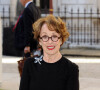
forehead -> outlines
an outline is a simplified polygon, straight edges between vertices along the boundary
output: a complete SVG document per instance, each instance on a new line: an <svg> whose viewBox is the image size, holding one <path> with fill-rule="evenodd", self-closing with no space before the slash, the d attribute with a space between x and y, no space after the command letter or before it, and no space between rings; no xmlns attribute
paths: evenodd
<svg viewBox="0 0 100 90"><path fill-rule="evenodd" d="M49 30L48 26L46 25L48 24L43 24L42 28L41 26L41 30L40 34L44 34L42 33L46 34L44 33L49 34L59 34L54 30Z"/></svg>

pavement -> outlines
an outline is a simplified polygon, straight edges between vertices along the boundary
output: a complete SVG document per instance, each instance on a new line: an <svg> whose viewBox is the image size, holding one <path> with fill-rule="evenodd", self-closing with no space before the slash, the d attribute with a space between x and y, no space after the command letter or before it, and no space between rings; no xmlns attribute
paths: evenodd
<svg viewBox="0 0 100 90"><path fill-rule="evenodd" d="M80 48L74 48L72 49L62 49L61 52L63 55L68 56L80 56L83 57L81 56L85 57L83 56L88 57L100 57L100 49L94 49L82 48L78 49Z"/></svg>
<svg viewBox="0 0 100 90"><path fill-rule="evenodd" d="M100 90L100 50L86 49L62 49L61 52L65 57L71 60L71 61L76 63L79 67L79 76L80 86L80 90ZM17 61L21 59L21 57L5 56L3 56L2 59L2 82L0 86L0 88L2 88L4 90L19 90L18 87L19 89L20 77L18 71L17 65Z"/></svg>

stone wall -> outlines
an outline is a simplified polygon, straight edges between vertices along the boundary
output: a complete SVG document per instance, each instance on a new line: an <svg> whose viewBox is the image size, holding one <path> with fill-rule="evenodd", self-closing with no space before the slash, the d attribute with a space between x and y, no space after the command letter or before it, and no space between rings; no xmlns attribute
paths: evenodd
<svg viewBox="0 0 100 90"><path fill-rule="evenodd" d="M98 4L100 4L100 0L53 0L53 7L54 11L57 11L58 6L60 9L61 10L63 11L66 5L67 11L70 11L72 7L74 10L77 10L77 8L80 8L82 12L83 11L85 7L87 10L91 10L89 9L92 8L95 10L98 6L100 9L100 5Z"/></svg>
<svg viewBox="0 0 100 90"><path fill-rule="evenodd" d="M0 84L2 81L2 27L1 18L0 21Z"/></svg>

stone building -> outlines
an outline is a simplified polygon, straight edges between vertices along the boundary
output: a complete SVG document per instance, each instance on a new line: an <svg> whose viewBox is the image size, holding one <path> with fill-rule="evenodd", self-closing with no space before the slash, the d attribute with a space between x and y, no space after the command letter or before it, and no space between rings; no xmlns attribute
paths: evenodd
<svg viewBox="0 0 100 90"><path fill-rule="evenodd" d="M100 0L33 0L34 3L40 8L41 12L41 16L42 16L46 15L50 13L50 11L54 11L53 12L52 14L56 15L54 16L59 16L64 19L64 20L66 23L71 34L70 36L69 43L70 41L70 46L79 46L96 47L100 47L100 40L99 32L100 34L99 25L100 21L99 16L97 9L97 7L100 11ZM3 25L6 26L13 25L15 24L17 19L19 15L23 9L25 7L22 7L19 1L20 0L0 0L0 16L1 16L3 20ZM82 29L85 29L85 26L87 29L86 31ZM88 25L84 26L82 25L86 24ZM3 7L5 11L3 12ZM65 43L65 47L67 46ZM79 32L80 27L81 29ZM86 10L86 12L83 11ZM93 14L94 12L95 14L95 15ZM73 42L74 40L75 42L75 43ZM78 11L79 8L79 13ZM89 30L92 29L91 31ZM94 30L97 29L99 30ZM77 32L74 31L76 30ZM92 8L92 12L91 10ZM81 41L80 39L81 37ZM96 44L95 42L96 40ZM58 13L59 12L61 13ZM75 14L76 13L78 14ZM71 30L72 29L74 30ZM87 33L84 33L85 32ZM85 37L87 38L84 38Z"/></svg>

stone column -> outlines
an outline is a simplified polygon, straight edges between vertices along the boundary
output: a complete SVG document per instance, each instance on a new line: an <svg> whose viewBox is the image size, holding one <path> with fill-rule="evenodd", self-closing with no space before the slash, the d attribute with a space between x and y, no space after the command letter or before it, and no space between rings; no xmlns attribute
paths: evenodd
<svg viewBox="0 0 100 90"><path fill-rule="evenodd" d="M15 21L16 12L16 8L17 0L10 0L10 18L11 16L10 21L13 22Z"/></svg>
<svg viewBox="0 0 100 90"><path fill-rule="evenodd" d="M2 81L2 28L1 17L0 19L0 85Z"/></svg>
<svg viewBox="0 0 100 90"><path fill-rule="evenodd" d="M40 0L36 0L36 6L39 7L40 7Z"/></svg>
<svg viewBox="0 0 100 90"><path fill-rule="evenodd" d="M97 0L97 6L99 9L100 11L100 0Z"/></svg>

